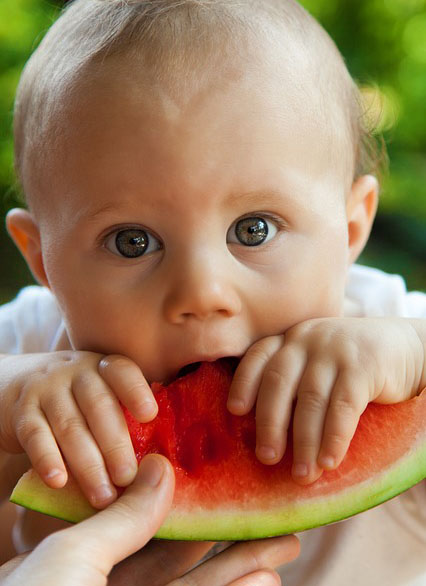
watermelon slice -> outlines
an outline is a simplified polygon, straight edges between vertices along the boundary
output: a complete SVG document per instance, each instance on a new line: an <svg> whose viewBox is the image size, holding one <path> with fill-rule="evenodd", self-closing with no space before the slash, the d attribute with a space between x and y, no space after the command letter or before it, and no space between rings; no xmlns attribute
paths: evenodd
<svg viewBox="0 0 426 586"><path fill-rule="evenodd" d="M153 389L159 405L159 414L153 422L141 425L125 410L131 436L138 461L148 452L162 453L172 461L176 475L176 490L173 508L156 536L161 538L191 540L242 540L295 532L343 519L384 502L426 477L426 392L406 402L387 406L370 404L363 414L347 455L337 470L326 472L315 483L304 487L293 482L291 475L292 451L290 445L281 463L273 466L262 465L255 457L255 424L254 413L241 417L231 415L226 408L227 396L234 369L229 362L222 360L214 363L202 363L197 370L179 378L166 387L154 382ZM72 477L63 489L50 489L41 480L32 469L19 480L10 499L17 504L76 523L94 513Z"/></svg>

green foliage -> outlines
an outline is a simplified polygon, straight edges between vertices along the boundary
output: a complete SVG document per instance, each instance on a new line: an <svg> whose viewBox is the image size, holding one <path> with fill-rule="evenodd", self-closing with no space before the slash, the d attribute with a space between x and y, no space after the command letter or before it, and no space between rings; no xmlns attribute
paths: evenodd
<svg viewBox="0 0 426 586"><path fill-rule="evenodd" d="M46 0L0 0L0 218L4 217L5 211L18 202L18 192L13 171L12 119L14 95L23 66L58 13L58 6ZM8 300L24 285L33 281L19 253L15 249L7 235L2 221L0 228L0 303Z"/></svg>
<svg viewBox="0 0 426 586"><path fill-rule="evenodd" d="M3 188L13 183L12 146L12 116L14 95L24 63L29 57L58 12L58 7L41 0L0 0L0 124L2 130L0 136L0 184Z"/></svg>
<svg viewBox="0 0 426 586"><path fill-rule="evenodd" d="M360 260L388 271L402 274L406 279L409 287L426 290L426 120L425 112L426 96L426 0L301 0L302 4L317 18L330 34L344 56L351 74L361 87L373 87L381 106L382 128L390 160L390 173L383 178L378 218L369 243Z"/></svg>
<svg viewBox="0 0 426 586"><path fill-rule="evenodd" d="M425 115L426 93L426 0L302 0L302 4L319 20L332 36L345 58L352 75L362 87L372 83L385 98L383 102L384 111L382 115L392 121L384 131L391 163L391 175L385 179L382 188L381 211L396 213L415 218L422 216L426 221L426 192L425 188L426 168L426 120Z"/></svg>
<svg viewBox="0 0 426 586"><path fill-rule="evenodd" d="M345 58L351 73L361 86L370 86L381 113L380 125L387 143L391 164L391 173L383 180L379 221L363 259L387 270L402 273L406 278L409 286L426 289L425 250L426 210L426 118L425 114L426 94L426 0L302 0L302 4L319 20L332 36ZM16 202L12 158L12 121L13 99L20 73L27 59L59 12L61 3L45 0L0 0L0 172L0 216ZM0 302L10 298L19 287L30 280L28 273L9 242L4 229L0 229Z"/></svg>

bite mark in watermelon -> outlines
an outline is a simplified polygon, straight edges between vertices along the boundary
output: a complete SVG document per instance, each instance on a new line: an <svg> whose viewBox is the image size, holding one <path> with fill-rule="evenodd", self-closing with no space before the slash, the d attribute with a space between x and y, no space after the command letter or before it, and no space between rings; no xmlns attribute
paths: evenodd
<svg viewBox="0 0 426 586"><path fill-rule="evenodd" d="M139 424L125 408L125 414L138 462L148 452L161 453L169 458L175 468L176 486L173 508L155 537L170 539L195 540L236 540L257 538L295 532L337 521L375 506L399 494L426 477L426 392L408 401L393 405L370 404L362 416L346 457L337 470L325 472L314 484L299 486L291 478L292 452L290 444L282 461L274 466L263 465L255 457L255 425L254 412L242 417L231 415L225 406L233 373L232 367L226 360L213 363L201 363L199 368L166 386L156 383L152 385L159 407L159 413L154 422ZM11 496L13 503L76 523L95 513L72 478L63 489L52 489L46 486L34 471L30 470L20 479Z"/></svg>

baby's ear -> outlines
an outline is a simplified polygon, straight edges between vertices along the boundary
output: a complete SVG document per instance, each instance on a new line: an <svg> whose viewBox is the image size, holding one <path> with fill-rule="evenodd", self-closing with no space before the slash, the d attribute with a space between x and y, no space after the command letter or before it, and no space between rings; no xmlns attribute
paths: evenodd
<svg viewBox="0 0 426 586"><path fill-rule="evenodd" d="M369 175L365 175L360 177L353 183L346 207L348 227L349 262L354 263L362 251L369 237L377 209L378 203L379 185L376 177Z"/></svg>
<svg viewBox="0 0 426 586"><path fill-rule="evenodd" d="M25 259L34 277L41 285L48 286L48 280L44 268L42 255L40 234L38 226L33 216L29 211L20 208L16 208L9 211L6 217L6 224L8 232Z"/></svg>

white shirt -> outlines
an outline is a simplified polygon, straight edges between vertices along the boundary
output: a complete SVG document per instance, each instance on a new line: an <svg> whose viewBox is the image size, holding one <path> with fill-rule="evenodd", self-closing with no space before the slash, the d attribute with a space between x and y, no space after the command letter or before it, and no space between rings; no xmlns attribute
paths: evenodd
<svg viewBox="0 0 426 586"><path fill-rule="evenodd" d="M298 559L282 567L280 573L284 586L426 586L426 485L424 481L405 493L378 507L341 522L303 532L299 536L301 543L301 553ZM0 353L20 353L50 351L57 348L64 330L61 316L53 295L46 289L32 285L22 290L16 299L0 308ZM346 291L345 314L349 316L370 317L426 317L426 295L418 292L407 292L403 279L396 275L389 275L375 269L355 265L350 269Z"/></svg>

